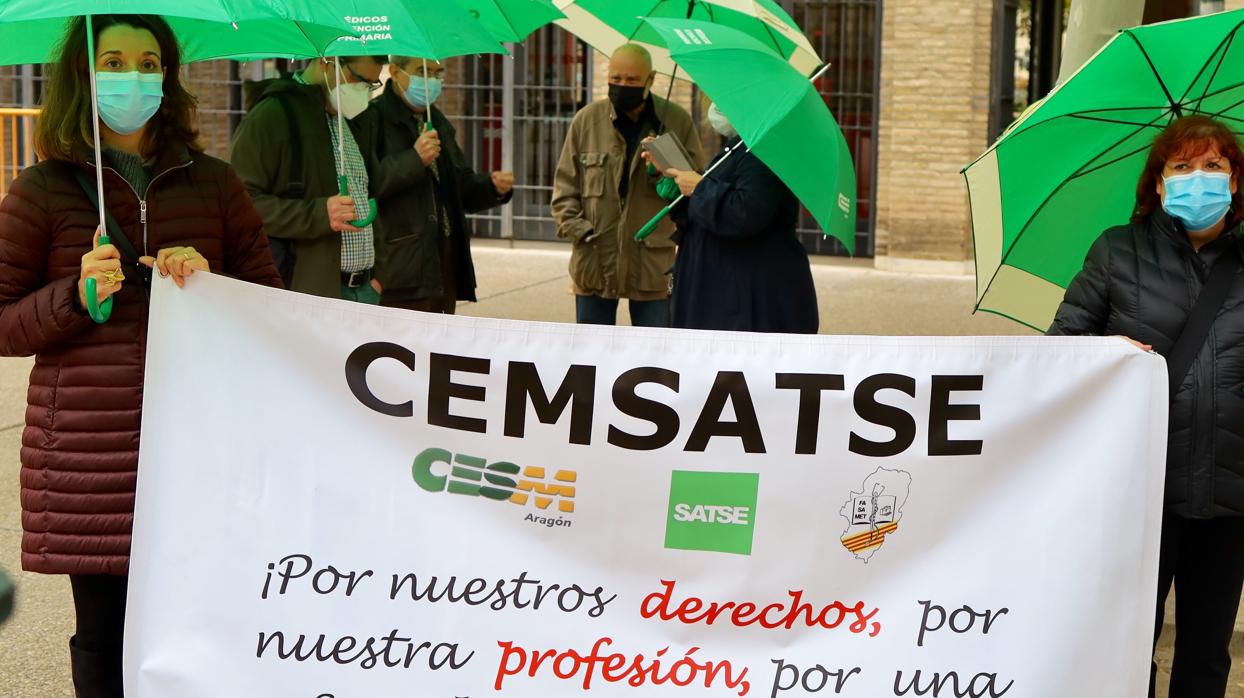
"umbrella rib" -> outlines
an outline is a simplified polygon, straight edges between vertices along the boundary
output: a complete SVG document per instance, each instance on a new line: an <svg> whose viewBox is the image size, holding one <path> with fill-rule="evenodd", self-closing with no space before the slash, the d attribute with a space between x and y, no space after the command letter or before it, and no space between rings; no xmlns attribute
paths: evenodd
<svg viewBox="0 0 1244 698"><path fill-rule="evenodd" d="M1239 106L1244 103L1244 99L1242 99L1226 107L1218 112L1211 114L1215 118L1219 118L1223 116L1226 112Z"/></svg>
<svg viewBox="0 0 1244 698"><path fill-rule="evenodd" d="M1221 68L1237 33L1244 24L1242 21L1229 33L1219 45L1216 51L1221 51L1218 61L1210 78L1207 82L1204 90L1198 103L1203 102L1209 95L1209 91ZM1189 92L1204 72L1205 68L1204 65L1196 78L1189 84L1188 91ZM1184 98L1187 98L1187 92L1185 92Z"/></svg>
<svg viewBox="0 0 1244 698"><path fill-rule="evenodd" d="M1162 79L1156 67L1144 46L1130 29L1123 32L1133 40L1144 57L1156 80L1166 97L1173 112L1178 116L1182 116L1182 110L1179 103L1175 101L1164 81Z"/></svg>
<svg viewBox="0 0 1244 698"><path fill-rule="evenodd" d="M1200 101L1212 97L1218 96L1239 88L1244 87L1244 82L1237 82L1204 95Z"/></svg>
<svg viewBox="0 0 1244 698"><path fill-rule="evenodd" d="M1063 180L1042 202L1028 219L1024 226L1000 258L998 266L980 298L982 300L987 296L998 276L1002 267L1007 265L1010 256L1024 235L1029 229L1033 220L1070 181L1081 175L1087 164ZM1108 150L1101 151L1104 153L1125 142L1148 127L1143 127L1137 129L1115 143ZM1150 123L1158 121L1163 116L1159 116Z"/></svg>
<svg viewBox="0 0 1244 698"><path fill-rule="evenodd" d="M1157 126L1153 122L1147 123L1132 122L1120 119L1112 119L1085 115L1080 113L1067 115L1073 118L1090 121L1140 127L1144 128Z"/></svg>
<svg viewBox="0 0 1244 698"><path fill-rule="evenodd" d="M1090 169L1078 171L1067 179L1068 182L1072 180L1092 174L1131 157L1150 148L1152 145L1145 145L1124 155L1103 163Z"/></svg>

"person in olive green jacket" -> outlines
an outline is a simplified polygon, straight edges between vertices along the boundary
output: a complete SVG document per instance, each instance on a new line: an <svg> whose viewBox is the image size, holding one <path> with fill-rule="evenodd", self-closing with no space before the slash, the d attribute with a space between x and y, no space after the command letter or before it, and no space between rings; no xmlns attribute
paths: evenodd
<svg viewBox="0 0 1244 698"><path fill-rule="evenodd" d="M615 324L618 299L627 297L632 326L668 326L669 318L670 271L674 261L673 225L667 218L643 243L634 240L635 233L666 205L655 188L662 175L650 170L639 155L641 141L664 131L675 134L691 156L697 168L704 165L699 136L692 119L683 108L650 94L655 75L649 53L640 46L628 43L615 51L608 66L609 98L589 104L574 116L557 166L551 206L560 237L570 239L572 246L570 273L575 289L577 322L589 324Z"/></svg>
<svg viewBox="0 0 1244 698"><path fill-rule="evenodd" d="M454 314L458 300L475 301L476 282L470 249L470 229L466 215L504 204L511 199L514 180L513 172L475 173L456 141L455 129L434 104L440 93L445 68L436 60L396 56L390 58L390 77L382 95L374 100L364 118L374 121L366 127L375 134L376 156L385 170L395 172L394 184L380 201L377 222L377 286L382 290L381 305L421 311Z"/></svg>
<svg viewBox="0 0 1244 698"><path fill-rule="evenodd" d="M315 61L301 74L245 84L247 111L233 137L230 158L264 220L265 229L288 289L322 296L376 304L380 294L373 284L375 261L374 233L371 226L355 227L349 221L366 218L368 195L378 196L386 181L371 153L370 136L354 119L366 109L387 57L362 57L341 58L342 78L339 82L334 62ZM339 196L336 100L335 89L340 89L342 112L347 119L344 172L348 175L352 197Z"/></svg>

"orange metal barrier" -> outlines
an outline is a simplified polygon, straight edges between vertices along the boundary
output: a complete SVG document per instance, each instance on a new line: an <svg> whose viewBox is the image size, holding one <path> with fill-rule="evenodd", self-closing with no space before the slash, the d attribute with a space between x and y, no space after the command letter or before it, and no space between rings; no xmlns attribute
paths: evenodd
<svg viewBox="0 0 1244 698"><path fill-rule="evenodd" d="M0 108L0 198L7 194L8 186L24 168L34 164L36 160L33 143L34 126L36 117L40 114L40 110L28 108Z"/></svg>

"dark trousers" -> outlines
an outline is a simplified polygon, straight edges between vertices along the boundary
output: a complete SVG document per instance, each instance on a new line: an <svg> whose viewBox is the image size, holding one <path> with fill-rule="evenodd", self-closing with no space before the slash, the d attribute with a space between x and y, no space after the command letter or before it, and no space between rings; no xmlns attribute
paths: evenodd
<svg viewBox="0 0 1244 698"><path fill-rule="evenodd" d="M70 575L76 615L76 631L70 642L72 676L77 698L123 698L122 668L122 655L127 585L127 577L102 575Z"/></svg>
<svg viewBox="0 0 1244 698"><path fill-rule="evenodd" d="M602 298L595 296L576 295L576 322L580 324L615 325L619 300ZM628 299L628 306L632 326L669 328L670 318L670 304L668 299L652 301L641 301Z"/></svg>
<svg viewBox="0 0 1244 698"><path fill-rule="evenodd" d="M1176 592L1174 659L1169 690L1169 698L1220 698L1224 696L1231 666L1229 646L1232 637L1244 579L1244 518L1222 518L1203 520L1186 519L1169 513L1164 516L1162 529L1156 614L1155 647L1162 631L1166 601L1173 582ZM1154 697L1157 668L1155 662L1151 671L1149 697Z"/></svg>

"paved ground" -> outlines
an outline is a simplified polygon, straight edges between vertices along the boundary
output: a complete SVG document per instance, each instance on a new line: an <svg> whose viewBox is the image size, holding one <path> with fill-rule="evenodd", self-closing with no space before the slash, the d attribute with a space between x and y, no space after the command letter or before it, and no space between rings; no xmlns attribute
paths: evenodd
<svg viewBox="0 0 1244 698"><path fill-rule="evenodd" d="M1031 334L1028 330L999 317L970 314L974 283L967 277L901 275L877 272L862 263L834 261L814 265L823 332L841 334L937 335ZM0 630L0 697L57 698L70 695L66 642L71 630L72 612L67 581L63 578L18 573L19 603L14 619ZM464 314L504 318L561 321L573 321L573 297L566 274L567 255L564 247L529 245L514 250L503 244L477 245L477 262L481 302L461 308ZM18 450L29 360L0 359L0 567L13 572L19 567L20 513L18 490ZM1244 671L1236 671L1232 678L1231 698L1244 698ZM1165 661L1170 649L1164 649L1159 659ZM1235 653L1244 658L1244 646Z"/></svg>

